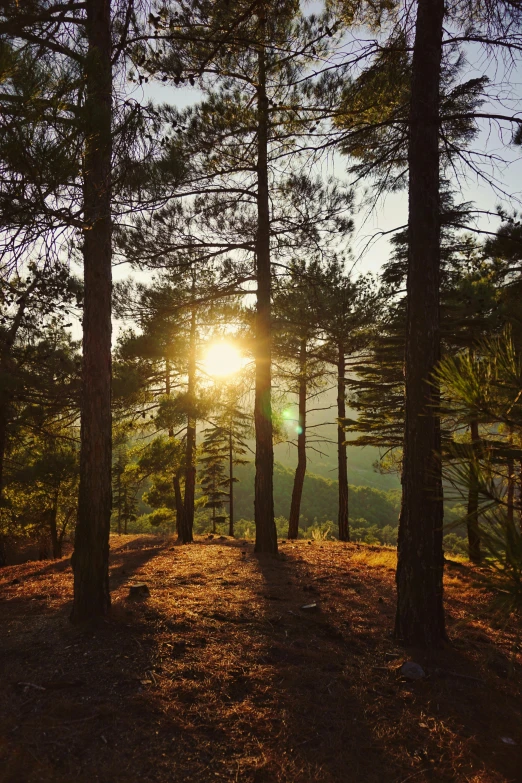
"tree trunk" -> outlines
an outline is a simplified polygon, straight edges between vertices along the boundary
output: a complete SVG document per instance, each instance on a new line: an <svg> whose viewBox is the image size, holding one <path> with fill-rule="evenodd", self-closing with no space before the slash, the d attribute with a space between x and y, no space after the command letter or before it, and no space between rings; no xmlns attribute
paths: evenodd
<svg viewBox="0 0 522 783"><path fill-rule="evenodd" d="M234 537L234 493L233 489L234 479L233 468L234 464L233 457L233 444L232 423L231 421L229 433L229 530L228 532L229 536Z"/></svg>
<svg viewBox="0 0 522 783"><path fill-rule="evenodd" d="M178 540L181 540L183 523L182 521L184 516L183 509L183 503L181 491L179 469L174 473L173 480L173 486L175 498L176 514L176 532ZM171 381L170 360L165 357L165 369L166 395L170 397L171 391ZM174 438L174 429L169 426L168 433L169 438Z"/></svg>
<svg viewBox="0 0 522 783"><path fill-rule="evenodd" d="M0 411L0 503L2 502L3 494L3 471L6 447L7 447L7 426L8 422L7 409L7 401L5 398L1 400ZM4 567L7 563L7 556L6 552L5 539L4 535L0 532L0 567Z"/></svg>
<svg viewBox="0 0 522 783"><path fill-rule="evenodd" d="M299 366L298 416L297 445L297 466L295 472L289 519L288 539L298 539L299 529L300 509L307 463L306 448L306 412L307 402L306 395L307 391L306 372L306 341L302 340L300 345Z"/></svg>
<svg viewBox="0 0 522 783"><path fill-rule="evenodd" d="M49 526L51 541L53 559L58 559L62 557L62 544L61 539L58 534L57 522L59 495L59 488L55 490L52 504L49 515Z"/></svg>
<svg viewBox="0 0 522 783"><path fill-rule="evenodd" d="M344 541L350 541L348 495L347 452L345 441L345 433L340 423L346 416L345 389L345 354L344 347L341 343L338 347L338 356L337 377L338 381L337 396L337 414L339 422L337 432L338 474L338 518L339 540Z"/></svg>
<svg viewBox="0 0 522 783"><path fill-rule="evenodd" d="M87 0L86 30L88 42L85 74L86 98L84 110L85 122L85 140L83 182L84 212L84 294L79 507L73 559L74 579L74 598L71 620L76 623L105 615L110 607L108 564L111 506L111 291L112 222L111 217L111 158L112 150L111 123L112 117L111 0Z"/></svg>
<svg viewBox="0 0 522 783"><path fill-rule="evenodd" d="M166 396L170 396L171 392L171 379L170 362L168 358L165 358L165 379L166 385L165 390ZM171 427L169 427L168 432L169 437L174 437L174 429Z"/></svg>
<svg viewBox="0 0 522 783"><path fill-rule="evenodd" d="M121 530L122 508L122 485L121 478L122 474L118 467L117 482L118 499L117 502L117 529L118 535L121 535Z"/></svg>
<svg viewBox="0 0 522 783"><path fill-rule="evenodd" d="M446 637L443 604L443 556L442 535L443 513L440 450L440 419L438 411L439 394L433 380L433 372L440 357L440 324L439 301L440 275L439 133L439 98L444 0L419 0L412 68L408 156L409 170L409 220L408 224L409 256L407 287L407 324L405 362L405 428L402 481L403 492L398 541L398 563L396 579L398 595L394 637L408 644L430 647L439 646Z"/></svg>
<svg viewBox="0 0 522 783"><path fill-rule="evenodd" d="M519 514L519 526L522 533L522 459L519 465L519 510L518 508Z"/></svg>
<svg viewBox="0 0 522 783"><path fill-rule="evenodd" d="M507 494L507 519L509 524L513 525L514 519L514 509L515 487L514 459L510 457L507 462L508 475ZM508 441L510 448L513 444L513 427L510 427Z"/></svg>
<svg viewBox="0 0 522 783"><path fill-rule="evenodd" d="M2 498L3 482L3 472L6 448L7 448L7 437L8 415L8 407L9 403L6 395L2 394L0 401L0 499Z"/></svg>
<svg viewBox="0 0 522 783"><path fill-rule="evenodd" d="M269 192L268 181L268 100L266 92L266 68L264 47L261 46L258 54L259 72L259 83L257 89L258 133L257 170L257 215L258 219L256 249L257 301L255 327L255 405L254 410L256 445L255 464L256 469L254 503L256 533L255 552L277 553L277 535L274 516L273 485L273 468L274 464L271 395L271 277ZM260 19L260 27L264 31L266 27L266 20Z"/></svg>
<svg viewBox="0 0 522 783"><path fill-rule="evenodd" d="M189 359L187 389L187 397L189 406L186 445L185 484L184 510L181 543L189 543L193 541L193 529L196 473L195 457L196 437L196 422L194 417L195 401L196 367L196 311L194 303L191 310L191 319L189 345ZM195 293L195 277L193 277L192 294L193 300Z"/></svg>
<svg viewBox="0 0 522 783"><path fill-rule="evenodd" d="M470 480L468 494L468 505L466 521L467 526L468 546L468 553L470 561L474 563L479 564L482 560L480 534L478 513L479 503L479 485L477 471L477 467L479 439L479 428L477 420L473 420L470 425L471 438L473 457L470 463Z"/></svg>
<svg viewBox="0 0 522 783"><path fill-rule="evenodd" d="M42 532L39 536L38 541L38 560L49 560L49 537L47 533Z"/></svg>
<svg viewBox="0 0 522 783"><path fill-rule="evenodd" d="M182 541L184 528L184 507L180 484L180 475L181 469L174 474L173 481L173 485L175 498L176 514L176 532L179 540Z"/></svg>

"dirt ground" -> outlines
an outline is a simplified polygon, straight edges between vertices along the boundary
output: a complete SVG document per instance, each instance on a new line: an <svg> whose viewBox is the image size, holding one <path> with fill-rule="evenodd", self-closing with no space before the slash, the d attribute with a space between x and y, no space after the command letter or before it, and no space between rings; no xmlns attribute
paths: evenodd
<svg viewBox="0 0 522 783"><path fill-rule="evenodd" d="M476 585L476 574L468 565L450 564L445 575L450 646L432 655L396 646L391 637L394 610L393 551L334 542L282 542L278 558L254 556L252 544L214 537L185 547L150 536L122 536L111 541L111 582L114 606L108 619L91 629L73 627L68 621L73 577L68 559L11 566L0 570L1 675L0 686L0 782L5 783L118 783L238 781L244 783L414 783L448 781L522 783L522 672L518 630L492 618L489 592ZM427 676L417 682L405 682L398 670L407 659L423 665ZM128 599L129 585L145 581L151 596L140 600Z"/></svg>

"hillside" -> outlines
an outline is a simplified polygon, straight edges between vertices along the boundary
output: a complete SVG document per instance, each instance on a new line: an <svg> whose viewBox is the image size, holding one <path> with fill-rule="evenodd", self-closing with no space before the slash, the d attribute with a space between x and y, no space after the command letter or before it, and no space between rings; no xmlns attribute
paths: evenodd
<svg viewBox="0 0 522 783"><path fill-rule="evenodd" d="M386 525L397 525L400 498L396 490L384 491L371 487L350 485L349 511L351 520L363 518L380 528ZM337 519L338 496L337 481L308 473L305 479L301 509L302 527L306 528L316 520L320 523L329 520L333 521ZM251 461L248 465L237 467L236 472L239 481L234 487L236 510L236 518L253 519L254 515L253 503L255 466ZM276 462L274 472L274 505L276 517L282 516L288 517L294 477L294 471Z"/></svg>
<svg viewBox="0 0 522 783"><path fill-rule="evenodd" d="M318 394L310 404L310 408L307 414L308 430L308 448L307 453L308 469L311 473L327 478L335 478L337 471L337 426L335 422L336 412L336 390L331 388ZM400 489L400 480L397 474L382 474L375 470L374 465L379 459L379 449L372 447L357 447L349 445L347 449L348 474L350 484L357 486L366 486L384 490ZM288 443L282 443L275 446L275 459L284 466L295 470L296 458L296 446ZM290 403L287 407L292 413L294 421L290 420L286 424L288 440L295 439L295 423L297 415L297 409L295 404ZM357 412L348 407L346 416L357 419ZM348 442L357 436L353 433L346 433ZM294 399L289 394L289 400Z"/></svg>
<svg viewBox="0 0 522 783"><path fill-rule="evenodd" d="M521 629L513 622L500 631L491 607L491 594L476 587L476 574L470 566L450 564L446 579L448 630L452 645L428 653L399 646L391 638L395 606L394 553L390 550L331 542L319 544L305 541L282 545L279 558L254 556L251 543L198 538L193 546L176 546L170 538L111 537L112 612L95 629L75 628L68 622L72 593L70 560L12 566L0 571L2 687L0 691L0 779L5 783L189 783L406 783L512 783L522 780L522 675L519 642ZM421 665L425 676L414 682L401 675L401 665L410 659ZM151 596L141 600L128 599L130 585L146 582Z"/></svg>

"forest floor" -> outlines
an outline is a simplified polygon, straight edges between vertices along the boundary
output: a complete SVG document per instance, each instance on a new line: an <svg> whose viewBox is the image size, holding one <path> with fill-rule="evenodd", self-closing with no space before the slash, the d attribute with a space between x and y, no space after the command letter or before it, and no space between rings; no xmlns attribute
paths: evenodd
<svg viewBox="0 0 522 783"><path fill-rule="evenodd" d="M452 563L446 568L446 598L450 646L431 654L398 646L391 638L394 612L394 551L334 542L283 542L278 558L255 556L252 544L221 538L199 538L194 545L184 546L150 536L120 536L111 539L111 584L114 604L110 616L93 629L75 627L68 622L73 582L69 559L12 566L0 570L0 782L5 783L135 783L230 781L236 783L414 783L447 781L491 783L522 782L522 666L517 629L500 621L491 611L492 596L477 581L477 574L468 564ZM427 676L413 683L405 680L398 669L409 659L423 666ZM151 595L141 600L128 599L129 585L145 581Z"/></svg>

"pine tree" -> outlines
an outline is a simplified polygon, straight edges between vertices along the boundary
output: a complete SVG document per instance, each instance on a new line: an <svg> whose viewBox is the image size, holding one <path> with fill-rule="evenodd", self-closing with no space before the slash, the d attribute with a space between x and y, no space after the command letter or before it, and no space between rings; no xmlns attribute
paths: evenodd
<svg viewBox="0 0 522 783"><path fill-rule="evenodd" d="M444 2L419 0L413 53L408 151L409 191L407 309L405 362L405 431L402 480L403 496L399 527L397 581L398 596L395 629L396 637L408 643L431 647L438 647L446 637L443 604L443 564L442 527L443 523L440 420L438 415L439 393L432 377L440 357L440 185L439 162L440 84Z"/></svg>
<svg viewBox="0 0 522 783"><path fill-rule="evenodd" d="M206 497L205 508L211 509L212 527L212 532L217 533L216 525L218 521L223 521L223 516L217 517L216 512L223 509L224 503L230 498L227 491L226 464L228 456L228 444L224 444L215 436L216 430L207 428L201 447L200 464L200 482L203 493Z"/></svg>
<svg viewBox="0 0 522 783"><path fill-rule="evenodd" d="M316 305L320 316L320 330L324 343L319 354L335 368L337 391L337 445L339 497L338 508L339 540L350 541L349 524L347 454L344 429L346 424L346 393L349 360L359 355L368 342L368 328L378 315L377 299L372 289L372 281L364 278L354 282L344 270L343 262L335 258L319 276L317 291L318 300Z"/></svg>
<svg viewBox="0 0 522 783"><path fill-rule="evenodd" d="M119 535L122 533L122 522L123 524L123 533L127 534L128 523L137 519L138 499L138 494L140 483L140 479L132 469L127 447L123 445L116 450L116 457L113 462L112 471L113 480L112 491L113 507L116 511L117 527L117 531Z"/></svg>
<svg viewBox="0 0 522 783"><path fill-rule="evenodd" d="M307 409L310 397L319 385L324 374L324 365L317 356L317 346L319 334L319 319L317 289L317 276L320 274L318 264L307 264L303 261L295 261L291 265L286 276L279 280L274 297L274 333L275 355L279 365L279 375L290 392L297 395L298 404L297 439L297 462L292 493L289 518L288 539L298 538L301 501L307 462Z"/></svg>
<svg viewBox="0 0 522 783"><path fill-rule="evenodd" d="M245 455L251 451L247 443L252 430L251 418L241 409L236 389L229 385L224 388L222 397L217 404L216 414L213 418L212 426L204 431L205 436L202 448L203 452L213 453L223 464L223 470L228 469L227 474L223 480L222 486L226 491L226 498L229 508L229 520L228 533L232 538L234 534L234 485L238 480L234 474L234 466L247 464L249 460L245 459Z"/></svg>
<svg viewBox="0 0 522 783"><path fill-rule="evenodd" d="M248 4L231 10L221 4L208 7L198 6L195 12L201 31L208 31L209 39L205 40L205 33L187 35L194 45L184 52L175 42L166 57L156 56L153 72L178 84L182 79L210 71L215 78L214 89L208 91L208 98L197 109L182 114L171 112L170 119L181 131L178 143L190 151L188 179L192 178L191 194L197 193L193 209L189 202L184 210L175 207L163 216L170 229L166 244L175 247L174 231L178 237L180 255L189 242L211 258L233 250L238 258L242 277L246 266L244 257L249 257L249 276L256 279L255 357L256 365L255 415L256 429L256 551L277 552L277 543L273 510L273 437L271 379L271 296L274 252L281 255L302 236L310 244L317 242L317 228L302 208L309 191L308 179L293 172L286 180L301 181L301 199L296 201L297 190L277 181L277 162L281 156L298 153L299 141L309 139L309 130L316 120L316 108L301 87L302 77L309 63L327 51L332 29L321 27L316 20L303 20L293 2L274 5L266 1L253 12ZM278 209L278 218L270 214L270 201L275 204L282 197L292 202L293 221L289 220L289 210ZM216 57L212 36L222 33L227 44ZM144 247L143 256L150 258L140 225L137 239ZM212 53L212 66L204 55L206 45ZM191 24L195 17L187 12Z"/></svg>

